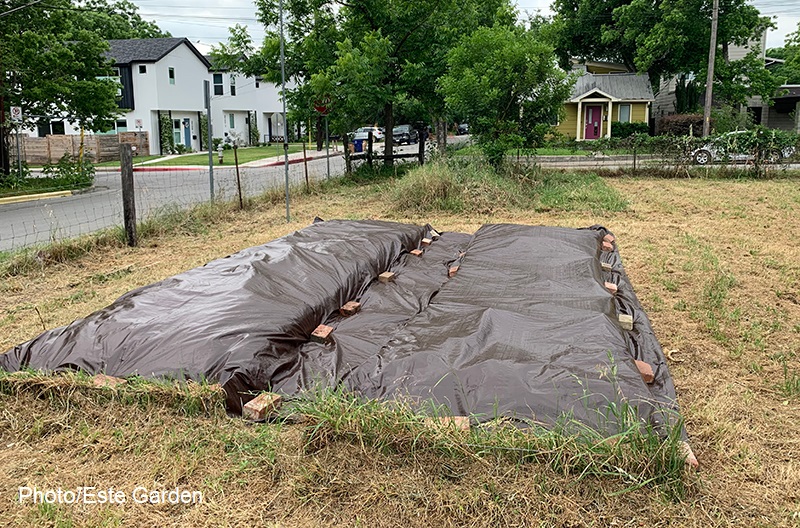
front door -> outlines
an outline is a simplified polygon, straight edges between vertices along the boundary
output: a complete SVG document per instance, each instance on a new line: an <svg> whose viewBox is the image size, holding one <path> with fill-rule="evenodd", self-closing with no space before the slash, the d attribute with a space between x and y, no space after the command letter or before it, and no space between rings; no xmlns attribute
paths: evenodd
<svg viewBox="0 0 800 528"><path fill-rule="evenodd" d="M585 126L584 139L596 139L601 136L602 118L602 107L598 105L599 106L587 106L585 113Z"/></svg>
<svg viewBox="0 0 800 528"><path fill-rule="evenodd" d="M183 118L184 143L185 147L191 147L191 140L192 142L191 133L191 123L189 118Z"/></svg>

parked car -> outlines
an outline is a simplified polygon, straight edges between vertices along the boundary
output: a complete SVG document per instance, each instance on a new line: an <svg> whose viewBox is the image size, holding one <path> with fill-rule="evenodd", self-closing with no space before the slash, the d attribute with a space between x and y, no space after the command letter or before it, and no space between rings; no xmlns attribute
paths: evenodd
<svg viewBox="0 0 800 528"><path fill-rule="evenodd" d="M691 152L691 158L696 164L705 165L718 161L733 162L743 162L754 160L754 155L751 151L747 150L745 146L737 147L736 142L736 136L747 133L747 131L735 131L724 134L712 139L699 148ZM792 157L795 153L794 147L786 147L781 151L777 151L769 154L766 160L769 163L776 163L783 159Z"/></svg>
<svg viewBox="0 0 800 528"><path fill-rule="evenodd" d="M379 127L369 126L358 128L353 134L353 139L368 139L368 134L371 130L373 134L373 141L379 142L384 140L384 133Z"/></svg>
<svg viewBox="0 0 800 528"><path fill-rule="evenodd" d="M419 132L410 125L400 125L393 128L393 138L395 143L399 145L404 144L416 144L419 140Z"/></svg>
<svg viewBox="0 0 800 528"><path fill-rule="evenodd" d="M456 132L457 135L465 135L469 134L469 124L467 123L462 123L457 125Z"/></svg>

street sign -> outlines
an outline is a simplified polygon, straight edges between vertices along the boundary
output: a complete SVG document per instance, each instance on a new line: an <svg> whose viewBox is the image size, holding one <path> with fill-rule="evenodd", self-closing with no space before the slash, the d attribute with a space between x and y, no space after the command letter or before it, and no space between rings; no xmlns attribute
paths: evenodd
<svg viewBox="0 0 800 528"><path fill-rule="evenodd" d="M314 107L316 111L322 115L327 115L329 112L330 101L331 103L330 97L325 97L321 99L314 102Z"/></svg>
<svg viewBox="0 0 800 528"><path fill-rule="evenodd" d="M143 126L143 120L141 119L135 119L135 128L137 128L141 129Z"/></svg>
<svg viewBox="0 0 800 528"><path fill-rule="evenodd" d="M17 106L13 106L11 107L10 108L10 119L13 121L22 121L22 108Z"/></svg>

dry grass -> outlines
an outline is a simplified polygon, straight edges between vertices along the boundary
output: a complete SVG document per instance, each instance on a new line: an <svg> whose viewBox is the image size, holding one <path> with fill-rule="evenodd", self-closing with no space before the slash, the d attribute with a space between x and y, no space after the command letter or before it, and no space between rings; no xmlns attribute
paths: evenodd
<svg viewBox="0 0 800 528"><path fill-rule="evenodd" d="M688 478L684 499L670 499L655 485L631 491L624 478L564 474L541 462L522 463L499 457L448 456L425 450L397 454L356 440L336 438L304 450L305 425L273 424L251 426L212 410L189 416L170 398L131 403L123 398L98 399L86 391L3 390L0 396L0 517L4 524L23 526L597 526L800 526L800 397L797 393L800 339L800 188L795 181L625 179L606 180L630 205L622 212L504 210L490 214L413 214L393 213L389 198L392 182L343 186L293 199L293 223L285 224L282 205L264 204L226 213L226 221L208 227L203 233L153 236L141 248L106 247L71 262L4 278L0 286L0 351L37 335L42 329L62 325L102 307L125 292L252 245L263 243L307 225L316 214L323 218L374 218L431 223L439 229L471 232L487 221L572 226L604 224L615 233L627 269L668 356L692 444L702 466L699 475ZM18 485L52 486L180 487L204 491L205 503L200 506L32 506L13 503Z"/></svg>

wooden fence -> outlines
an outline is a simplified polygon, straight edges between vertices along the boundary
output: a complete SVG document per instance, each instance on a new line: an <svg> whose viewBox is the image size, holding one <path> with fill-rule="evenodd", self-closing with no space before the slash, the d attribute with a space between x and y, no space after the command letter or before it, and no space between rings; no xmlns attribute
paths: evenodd
<svg viewBox="0 0 800 528"><path fill-rule="evenodd" d="M80 146L80 135L49 135L42 138L23 135L19 137L23 160L30 165L55 164L65 153L75 157L79 156ZM125 132L115 135L84 135L84 154L96 162L120 160L119 144L130 144L136 148L135 155L149 155L149 141L148 132ZM16 137L11 136L11 154L15 157L17 151L15 143Z"/></svg>

